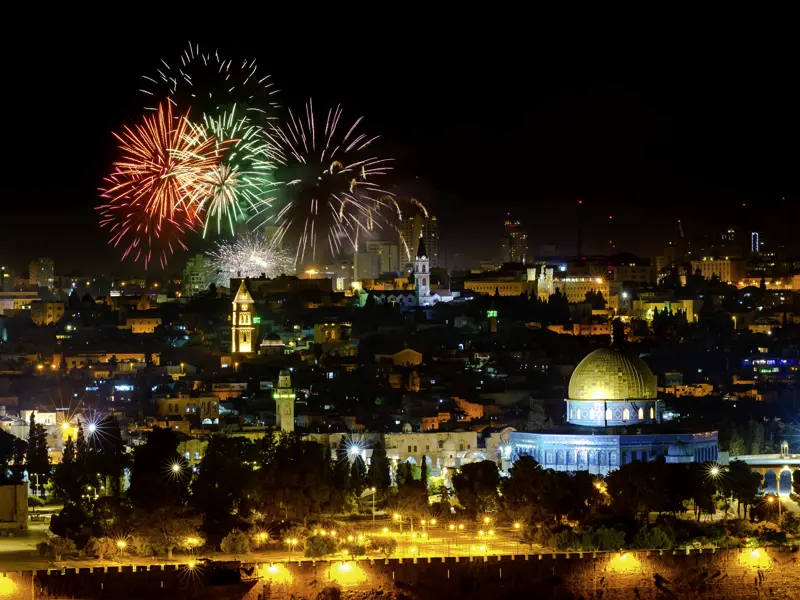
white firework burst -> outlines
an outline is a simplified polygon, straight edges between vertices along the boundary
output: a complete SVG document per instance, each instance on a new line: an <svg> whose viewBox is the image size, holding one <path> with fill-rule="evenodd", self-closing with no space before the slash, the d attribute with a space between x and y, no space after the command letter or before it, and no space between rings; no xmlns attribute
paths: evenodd
<svg viewBox="0 0 800 600"><path fill-rule="evenodd" d="M211 266L216 285L220 287L230 288L230 278L257 278L263 275L269 278L274 278L283 274L289 275L295 273L295 264L294 257L280 247L276 240L268 240L262 235L254 233L240 235L230 243L218 243L215 251L207 253L211 260Z"/></svg>

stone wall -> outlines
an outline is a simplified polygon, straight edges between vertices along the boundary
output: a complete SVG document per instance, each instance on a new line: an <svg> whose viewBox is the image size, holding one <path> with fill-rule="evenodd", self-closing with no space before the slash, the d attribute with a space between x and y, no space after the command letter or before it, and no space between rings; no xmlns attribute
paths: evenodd
<svg viewBox="0 0 800 600"><path fill-rule="evenodd" d="M237 572L212 571L201 566L177 565L54 570L8 575L16 584L15 594L4 594L0 579L0 597L41 598L47 597L180 599L185 598L222 598L254 600L301 598L337 599L400 598L427 600L482 598L489 600L528 598L627 600L695 599L730 600L757 598L800 600L800 552L799 548L747 550L615 553L551 554L470 558L437 558L342 561L308 561L244 566L241 581Z"/></svg>

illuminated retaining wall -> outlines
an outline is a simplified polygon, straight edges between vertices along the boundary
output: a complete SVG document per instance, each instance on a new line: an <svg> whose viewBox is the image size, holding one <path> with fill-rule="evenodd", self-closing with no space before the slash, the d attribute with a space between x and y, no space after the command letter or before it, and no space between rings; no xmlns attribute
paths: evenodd
<svg viewBox="0 0 800 600"><path fill-rule="evenodd" d="M7 575L10 582L4 590L0 579L0 598L32 598L55 597L92 598L220 598L243 599L336 597L331 587L340 590L342 598L363 599L380 596L386 600L403 596L422 600L483 597L488 598L515 597L604 599L697 599L800 598L800 548L748 550L615 553L552 554L469 558L437 558L341 561L306 561L282 564L247 566L262 579L223 586L217 585L199 568L190 569L187 565L50 570ZM36 587L31 595L31 580Z"/></svg>

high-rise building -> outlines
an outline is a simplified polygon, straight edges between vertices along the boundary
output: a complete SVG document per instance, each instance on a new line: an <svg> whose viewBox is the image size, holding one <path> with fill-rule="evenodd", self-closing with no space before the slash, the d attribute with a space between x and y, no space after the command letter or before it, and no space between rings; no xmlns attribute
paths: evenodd
<svg viewBox="0 0 800 600"><path fill-rule="evenodd" d="M439 241L438 222L436 216L426 216L422 214L418 214L402 219L399 227L400 235L399 248L401 264L407 269L413 265L418 242L422 236L428 254L431 269L439 266Z"/></svg>
<svg viewBox="0 0 800 600"><path fill-rule="evenodd" d="M390 273L399 273L401 270L399 264L399 248L396 243L388 241L372 240L365 241L365 248L367 252L377 253L379 260L379 274Z"/></svg>
<svg viewBox="0 0 800 600"><path fill-rule="evenodd" d="M210 262L207 256L203 254L197 254L189 259L183 271L182 286L183 295L187 297L193 297L206 290L214 279Z"/></svg>
<svg viewBox="0 0 800 600"><path fill-rule="evenodd" d="M29 274L30 280L30 285L38 287L45 287L52 290L54 283L54 263L52 259L46 258L34 259L30 264Z"/></svg>
<svg viewBox="0 0 800 600"><path fill-rule="evenodd" d="M353 276L355 281L373 280L378 278L380 274L380 256L375 252L362 251L354 254L354 274Z"/></svg>
<svg viewBox="0 0 800 600"><path fill-rule="evenodd" d="M254 301L248 290L244 280L242 280L233 302L231 327L232 339L231 353L251 354L255 345L255 328L252 316Z"/></svg>
<svg viewBox="0 0 800 600"><path fill-rule="evenodd" d="M505 228L502 247L503 251L502 259L504 263L526 263L528 252L528 234L523 229L519 220L512 220L508 212L504 226Z"/></svg>
<svg viewBox="0 0 800 600"><path fill-rule="evenodd" d="M12 268L7 265L0 265L0 291L5 292L13 291L14 272Z"/></svg>

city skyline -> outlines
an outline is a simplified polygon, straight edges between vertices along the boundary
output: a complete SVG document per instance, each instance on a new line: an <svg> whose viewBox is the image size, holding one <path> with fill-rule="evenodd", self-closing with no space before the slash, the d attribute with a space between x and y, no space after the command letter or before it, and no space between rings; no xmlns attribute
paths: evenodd
<svg viewBox="0 0 800 600"><path fill-rule="evenodd" d="M441 259L451 266L467 266L496 256L496 236L486 231L510 212L527 225L534 256L541 242L557 244L559 254L573 254L576 236L573 208L578 199L584 201L583 251L588 254L606 253L610 233L618 250L653 256L673 236L679 218L690 235L707 233L709 217L718 217L730 225L767 219L774 213L783 215L771 238L788 237L786 229L797 215L796 185L790 175L797 151L788 141L798 126L780 73L781 55L764 68L732 60L709 74L703 61L695 62L689 47L674 56L654 48L647 56L649 71L638 69L645 57L624 56L617 47L608 46L592 61L578 47L538 70L535 82L523 81L511 74L530 56L514 46L493 51L506 58L495 71L485 73L481 102L489 118L472 119L472 70L468 55L450 65L445 81L438 77L439 62L410 69L407 57L389 51L381 55L382 70L365 69L365 85L353 88L321 66L305 64L299 76L296 58L274 55L270 45L201 39L197 42L237 55L257 56L278 82L284 105L299 106L310 94L320 106L341 102L347 114L363 118L397 162L391 185L401 198L419 197L441 221ZM76 94L63 99L65 109L85 126L76 144L85 151L67 154L44 178L23 163L23 177L13 180L7 192L13 198L0 233L0 256L20 269L37 255L58 257L71 269L140 273L103 248L104 234L97 231L96 192L113 150L112 132L141 112L140 80L162 57L177 56L186 44L168 39L134 50L102 34L94 43L108 48L91 74L57 68L93 53L90 43L73 43L63 55L53 55L56 78L65 77ZM16 136L25 149L38 138L40 124L27 122ZM14 74L36 91L50 84L21 70ZM87 102L94 90L118 97L114 103ZM755 83L733 95L726 92L738 80ZM649 236L639 236L636 225L643 220L653 227ZM431 89L424 103L413 92L420 85ZM124 72L103 68L105 62L124 62ZM31 98L34 109L49 102L47 94ZM61 41L57 36L40 44L42 52ZM197 240L179 263L204 246ZM613 230L604 219L613 214Z"/></svg>

